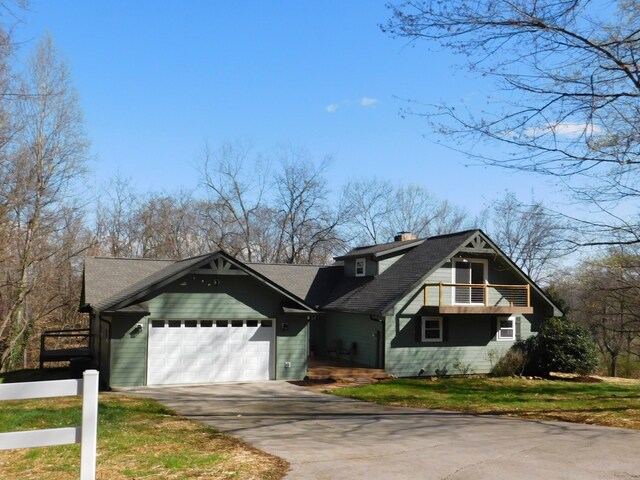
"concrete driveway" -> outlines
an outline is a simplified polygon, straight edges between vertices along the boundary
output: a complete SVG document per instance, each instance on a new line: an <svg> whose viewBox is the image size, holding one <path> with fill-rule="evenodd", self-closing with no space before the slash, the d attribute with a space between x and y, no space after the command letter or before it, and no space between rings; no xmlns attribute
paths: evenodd
<svg viewBox="0 0 640 480"><path fill-rule="evenodd" d="M636 431L557 422L527 421L487 416L477 416L446 412L380 406L319 393L283 382L252 383L130 389L125 392L151 397L184 416L215 426L220 430L239 437L261 449L286 459L292 464L287 479L458 479L595 479L640 479L640 432Z"/></svg>

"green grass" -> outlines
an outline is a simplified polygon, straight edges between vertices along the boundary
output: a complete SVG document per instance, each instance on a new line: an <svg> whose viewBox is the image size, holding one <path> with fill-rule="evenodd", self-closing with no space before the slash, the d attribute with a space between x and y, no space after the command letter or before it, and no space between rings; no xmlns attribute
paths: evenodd
<svg viewBox="0 0 640 480"><path fill-rule="evenodd" d="M173 413L152 400L113 394L101 394L99 404L97 477L111 480L134 479L184 479L191 478L224 479L231 478L254 479L277 479L282 477L288 466L284 461L253 448L236 439L222 434L210 427L192 422ZM40 479L44 478L55 480L77 479L79 470L79 444L31 449L0 451L0 478ZM5 401L0 404L0 431L11 431L75 426L80 424L81 400L78 396L24 401Z"/></svg>
<svg viewBox="0 0 640 480"><path fill-rule="evenodd" d="M550 419L640 429L640 383L630 384L604 382L598 383L582 383L558 380L528 380L520 378L441 378L435 379L399 379L361 387L355 387L333 390L332 394L388 405L449 410L480 414L506 415L527 418Z"/></svg>

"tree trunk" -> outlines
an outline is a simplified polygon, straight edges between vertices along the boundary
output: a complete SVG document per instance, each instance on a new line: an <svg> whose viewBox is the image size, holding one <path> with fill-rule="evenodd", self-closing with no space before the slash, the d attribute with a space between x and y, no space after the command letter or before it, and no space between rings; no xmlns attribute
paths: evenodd
<svg viewBox="0 0 640 480"><path fill-rule="evenodd" d="M611 357L610 370L610 375L613 377L617 377L617 362L618 356L617 354L613 355L612 353Z"/></svg>

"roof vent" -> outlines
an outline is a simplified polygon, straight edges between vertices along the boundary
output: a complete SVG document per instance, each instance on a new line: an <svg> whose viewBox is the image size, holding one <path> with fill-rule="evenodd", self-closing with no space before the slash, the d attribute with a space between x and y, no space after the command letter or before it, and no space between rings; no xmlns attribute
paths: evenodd
<svg viewBox="0 0 640 480"><path fill-rule="evenodd" d="M394 237L394 241L405 241L418 239L416 235L410 232L405 231L401 231Z"/></svg>

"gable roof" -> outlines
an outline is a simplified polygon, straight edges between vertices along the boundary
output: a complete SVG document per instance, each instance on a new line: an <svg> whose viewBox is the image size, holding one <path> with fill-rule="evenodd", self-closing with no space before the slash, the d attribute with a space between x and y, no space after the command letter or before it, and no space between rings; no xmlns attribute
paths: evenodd
<svg viewBox="0 0 640 480"><path fill-rule="evenodd" d="M81 307L105 311L121 310L141 302L156 290L222 257L236 268L261 281L307 312L322 310L384 315L402 298L422 284L428 276L474 240L489 245L494 252L499 255L552 307L555 315L563 313L522 270L515 265L479 228L425 239L392 243L355 249L339 259L363 256L363 252L376 257L401 252L405 254L376 277L344 277L342 265L324 266L281 264L244 263L221 251L179 261L86 257Z"/></svg>
<svg viewBox="0 0 640 480"><path fill-rule="evenodd" d="M283 288L278 284L222 251L177 261L168 261L162 266L157 264L155 269L151 267L152 273L132 283L127 284L121 281L122 288L110 296L99 295L91 301L85 297L85 306L101 311L115 311L135 304L151 294L155 291L192 272L211 263L218 258L222 257L237 268L264 283L298 305L304 310L311 312L315 311L303 299ZM87 289L92 291L102 283L93 272L87 275L87 266L85 262L85 283L92 282L91 288ZM107 270L109 266L104 264L123 259L112 259L101 257L99 270ZM140 277L136 274L128 272L129 278ZM134 269L137 262L133 261L129 266ZM121 269L120 274L127 268ZM126 272L123 278L127 278Z"/></svg>
<svg viewBox="0 0 640 480"><path fill-rule="evenodd" d="M84 257L83 283L80 303L82 308L88 305L95 305L113 296L125 288L144 279L175 262L174 260L136 259L105 257Z"/></svg>
<svg viewBox="0 0 640 480"><path fill-rule="evenodd" d="M422 280L443 263L459 248L470 241L479 230L469 230L452 234L427 238L408 252L378 276L368 278L356 287L352 278L345 278L334 290L323 309L375 314L382 314L396 302L419 284ZM349 284L354 285L354 289L349 289Z"/></svg>
<svg viewBox="0 0 640 480"><path fill-rule="evenodd" d="M473 229L449 234L429 237L410 250L405 255L376 277L360 277L359 283L352 278L344 278L334 289L323 309L327 310L384 315L402 298L422 285L428 276L445 263L473 240L480 238L486 242L496 254L501 256L509 265L518 274L552 307L555 315L563 314L561 310L547 297L537 284L524 273L512 260L479 229Z"/></svg>

